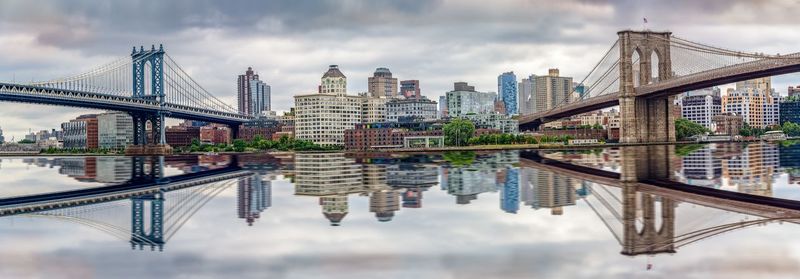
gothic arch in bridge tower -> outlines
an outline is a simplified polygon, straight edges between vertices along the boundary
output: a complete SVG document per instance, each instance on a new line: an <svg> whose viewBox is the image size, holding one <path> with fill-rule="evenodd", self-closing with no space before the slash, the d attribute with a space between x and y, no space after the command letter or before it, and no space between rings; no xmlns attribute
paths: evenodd
<svg viewBox="0 0 800 279"><path fill-rule="evenodd" d="M622 143L653 142L675 141L674 126L674 118L672 111L674 97L657 97L648 99L637 97L636 92L637 87L653 83L654 75L660 80L665 80L671 78L670 43L671 32L633 31L628 30L618 32L620 57L619 69L620 77L620 100L619 98L621 120L620 139ZM634 60L637 55L639 62ZM658 73L653 73L654 67Z"/></svg>

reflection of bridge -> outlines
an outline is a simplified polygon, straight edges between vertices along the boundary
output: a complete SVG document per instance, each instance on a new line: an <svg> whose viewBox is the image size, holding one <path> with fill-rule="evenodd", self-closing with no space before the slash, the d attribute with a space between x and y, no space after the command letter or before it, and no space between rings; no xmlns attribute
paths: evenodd
<svg viewBox="0 0 800 279"><path fill-rule="evenodd" d="M148 145L148 140L146 126L149 121L152 126L152 139L159 144L165 144L164 125L164 117L172 117L184 119L205 121L229 125L234 133L239 130L237 126L251 117L239 114L237 110L218 99L207 91L181 68L160 46L157 50L154 45L150 50L134 48L130 56L109 63L80 74L65 78L28 84L0 83L0 101L7 101L66 106L121 111L129 113L134 118L134 145Z"/></svg>
<svg viewBox="0 0 800 279"><path fill-rule="evenodd" d="M90 188L0 199L0 216L19 215L35 217L55 218L89 226L119 238L128 238L132 246L141 248L145 245L162 249L164 244L204 205L222 191L242 180L259 180L259 176L242 169L234 158L228 161L226 166L173 176L163 176L164 157L147 158L135 157L126 159L132 160L133 167L130 180L124 183ZM130 215L132 219L119 218Z"/></svg>
<svg viewBox="0 0 800 279"><path fill-rule="evenodd" d="M570 102L571 96L546 110L520 117L519 122L522 129L538 129L543 123L578 114L619 105L621 121L620 134L621 142L663 142L675 140L674 121L672 110L675 95L683 92L750 79L800 71L800 54L780 55L770 55L746 53L709 46L675 37L670 32L634 31L618 31L619 38L582 82L585 90L577 100Z"/></svg>
<svg viewBox="0 0 800 279"><path fill-rule="evenodd" d="M584 198L588 205L596 212L623 247L622 253L628 255L667 253L674 253L676 248L723 233L742 228L777 221L785 221L794 222L800 218L800 202L728 191L679 183L670 180L670 160L675 158L673 146L648 146L644 147L621 147L621 173L615 172L548 159L535 152L522 152L520 162L522 166L552 172L562 176L597 183L591 188L592 195ZM677 205L684 202L703 206L717 212L713 214L694 215L688 218L695 224L685 226L685 230L680 230L676 224L679 217L676 212ZM755 220L744 220L749 216L757 217Z"/></svg>

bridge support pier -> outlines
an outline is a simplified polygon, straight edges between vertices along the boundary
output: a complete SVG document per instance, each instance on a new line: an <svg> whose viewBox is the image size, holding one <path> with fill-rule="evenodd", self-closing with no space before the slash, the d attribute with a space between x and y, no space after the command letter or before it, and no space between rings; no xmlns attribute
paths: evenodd
<svg viewBox="0 0 800 279"><path fill-rule="evenodd" d="M126 147L125 151L126 155L167 155L172 153L172 148L166 143L164 115L160 113L151 114L143 113L130 113L133 120L133 144ZM148 134L148 125L150 130Z"/></svg>
<svg viewBox="0 0 800 279"><path fill-rule="evenodd" d="M674 107L674 96L649 99L638 97L620 97L620 142L625 143L669 142L673 142L676 140L675 133L675 117L673 113Z"/></svg>

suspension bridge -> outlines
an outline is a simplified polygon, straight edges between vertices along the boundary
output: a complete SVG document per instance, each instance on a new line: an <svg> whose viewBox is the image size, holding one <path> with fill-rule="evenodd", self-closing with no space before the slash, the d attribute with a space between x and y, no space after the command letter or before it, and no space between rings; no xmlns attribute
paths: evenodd
<svg viewBox="0 0 800 279"><path fill-rule="evenodd" d="M129 57L124 57L73 76L44 81L31 82L26 84L14 83L0 83L0 101L20 102L118 111L130 113L134 121L134 146L158 145L162 146L166 145L164 117L167 117L224 124L229 126L235 139L240 124L252 118L251 116L240 114L238 110L227 104L205 89L165 52L163 46L156 48L154 44L149 50L142 47L134 47ZM150 123L153 142L148 143L147 128Z"/></svg>
<svg viewBox="0 0 800 279"><path fill-rule="evenodd" d="M127 157L131 161L132 169L129 180L123 183L89 188L6 198L0 199L0 217L17 215L34 218L43 218L59 220L84 225L98 230L120 239L130 242L132 248L149 246L153 250L163 250L164 246L176 233L198 210L224 190L236 184L248 186L259 183L261 178L258 174L242 168L234 157L223 166L172 176L164 176L164 157ZM182 164L173 158L172 164Z"/></svg>
<svg viewBox="0 0 800 279"><path fill-rule="evenodd" d="M591 182L588 186L589 195L583 195L583 199L602 221L622 247L621 253L628 256L673 253L680 247L735 230L776 222L800 223L800 202L796 201L741 193L690 185L670 180L670 165L665 163L674 151L671 146L621 147L621 173L549 159L535 151L520 153L520 166L548 172L572 179ZM679 204L688 204L686 222L681 223L676 210ZM701 212L692 212L694 205L702 206Z"/></svg>
<svg viewBox="0 0 800 279"><path fill-rule="evenodd" d="M542 124L570 116L615 106L620 107L620 142L626 143L675 141L673 106L675 95L688 91L768 76L800 72L800 53L770 55L761 53L750 53L726 49L695 42L675 36L670 32L638 31L627 30L618 32L618 39L580 83L584 89L582 94L574 90L569 96L547 108L519 118L520 130L538 130Z"/></svg>

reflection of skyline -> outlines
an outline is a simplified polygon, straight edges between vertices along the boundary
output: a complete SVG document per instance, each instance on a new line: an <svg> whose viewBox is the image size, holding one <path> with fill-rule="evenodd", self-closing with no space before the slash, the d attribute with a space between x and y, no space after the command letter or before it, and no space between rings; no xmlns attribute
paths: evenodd
<svg viewBox="0 0 800 279"><path fill-rule="evenodd" d="M260 174L255 174L247 178L242 179L238 181L237 201L238 213L238 218L245 219L250 227L256 219L260 218L261 213L272 205L272 182L267 180L263 180Z"/></svg>
<svg viewBox="0 0 800 279"><path fill-rule="evenodd" d="M575 205L576 199L575 195L576 189L575 184L577 183L571 178L561 176L551 172L529 168L523 168L520 181L520 193L522 202L533 209L549 208L552 215L563 215L563 207Z"/></svg>
<svg viewBox="0 0 800 279"><path fill-rule="evenodd" d="M687 181L687 183L694 185L718 188L721 184L722 170L722 160L713 156L715 149L715 145L707 145L687 155L682 158L682 175Z"/></svg>
<svg viewBox="0 0 800 279"><path fill-rule="evenodd" d="M499 200L490 199L469 206L473 208L480 208L488 202L498 202L501 211L512 213L520 213L520 203L533 209L546 208L554 215L564 214L566 207L579 205L575 199L584 198L589 199L603 191L610 191L591 182L543 169L535 168L508 154L478 155L472 164L461 166L446 165L441 170L434 164L379 161L361 163L343 154L329 154L295 158L296 186L296 194L314 196L312 206L318 206L323 216L334 226L343 225L348 218L350 203L361 205L368 201L368 209L358 209L370 212L370 221L385 222L399 219L399 211L408 208L420 208L422 193L436 183L438 177L452 185L476 185L463 182L464 175L436 177L430 174L443 173L479 173L489 177L489 187L465 187L466 190L475 190L472 198L488 191L497 192ZM256 163L250 163L247 170L265 170L265 176L257 173L231 185L237 185L237 217L251 225L265 216L264 212L272 205L272 182L278 175L272 172L276 168L262 168ZM638 205L629 214L641 219L654 214L654 208L662 208L660 212L670 214L671 201L651 194L652 199L639 194L636 199L646 198L654 206ZM659 237L657 244L665 243L665 249L648 249L646 237L628 244L627 253L634 254L673 250L668 245L675 234L670 233ZM96 160L96 175L100 176L102 161L113 162L108 166L117 166L121 171L128 164L109 157L108 160ZM175 196L167 196L163 202L165 215L169 215L166 206L176 204ZM156 207L159 197L138 198ZM677 157L684 161L682 173L692 174L685 169L694 166L685 158ZM80 160L60 165L80 166ZM701 152L692 155L702 157L715 152ZM315 182L345 181L346 183L310 183ZM451 189L445 185L445 192L450 193ZM357 219L363 216L355 217L351 215L350 220ZM408 177L407 181L397 177ZM308 194L299 192L303 188ZM431 210L442 210L435 206ZM497 210L496 203L492 210Z"/></svg>
<svg viewBox="0 0 800 279"><path fill-rule="evenodd" d="M778 149L774 145L765 143L754 143L746 146L740 155L731 158L722 162L723 172L730 180L731 186L736 186L739 192L764 196L772 196L773 177L779 166L779 160Z"/></svg>

